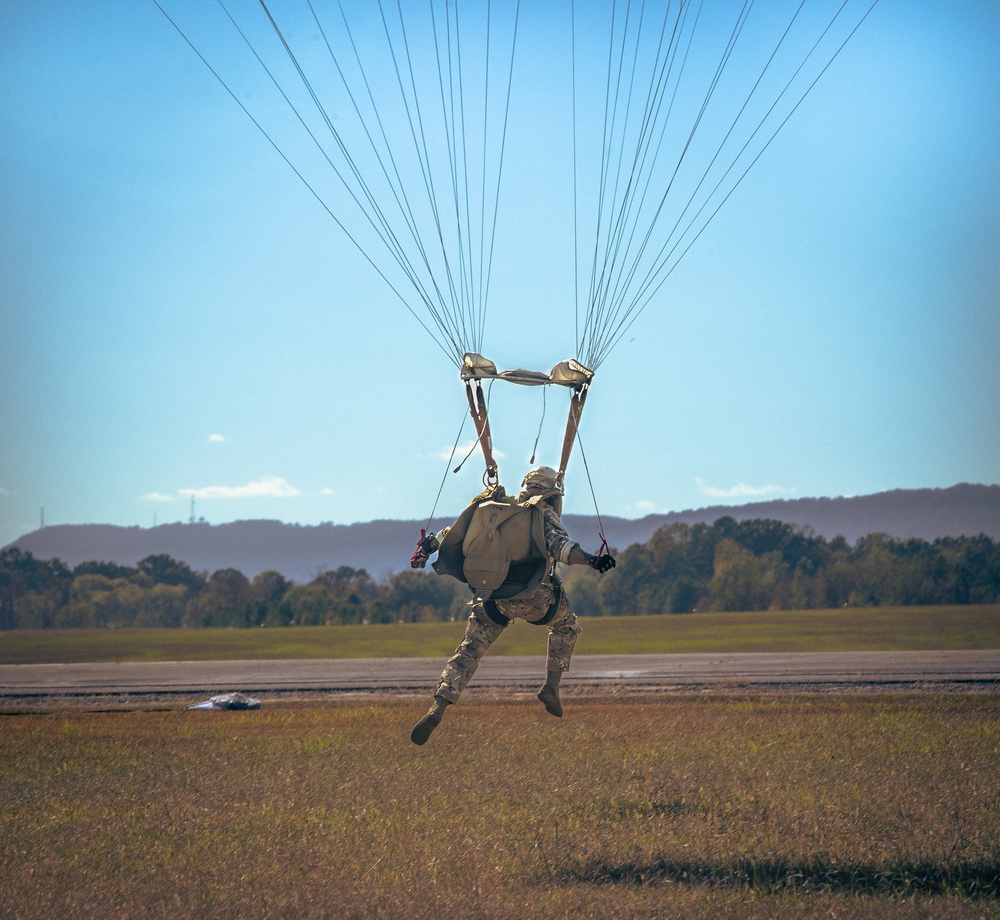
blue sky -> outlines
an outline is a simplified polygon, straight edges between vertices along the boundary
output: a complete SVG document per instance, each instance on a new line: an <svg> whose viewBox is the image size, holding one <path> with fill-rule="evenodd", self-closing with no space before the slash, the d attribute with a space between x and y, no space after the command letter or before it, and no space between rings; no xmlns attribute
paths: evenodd
<svg viewBox="0 0 1000 920"><path fill-rule="evenodd" d="M438 514L457 513L479 486L479 458L445 478L448 454L467 412L456 370L150 2L38 3L7 0L0 16L0 546L45 524L98 522L147 527L197 516L214 523L259 517L309 523L428 517L444 477ZM628 517L719 504L1000 481L1000 369L1000 6L990 0L883 0L597 372L580 433L600 512ZM511 125L483 351L501 367L549 368L574 352L570 122L558 88L567 79L566 4L523 3ZM493 428L504 481L514 487L526 469L543 413L541 390L497 386L491 391ZM263 91L203 3L164 3L205 45L250 109L270 113ZM537 460L556 465L565 413L565 393L549 391ZM576 454L567 476L567 510L590 514L594 507L584 465ZM580 40L604 41L592 9ZM232 3L252 18L256 5Z"/></svg>

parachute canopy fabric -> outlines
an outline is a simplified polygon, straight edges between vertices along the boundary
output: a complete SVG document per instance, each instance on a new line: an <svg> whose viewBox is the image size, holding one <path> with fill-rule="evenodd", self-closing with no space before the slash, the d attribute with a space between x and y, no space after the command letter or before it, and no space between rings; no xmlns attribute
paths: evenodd
<svg viewBox="0 0 1000 920"><path fill-rule="evenodd" d="M647 306L662 301L665 282L876 5L872 0L673 0L657 3L598 0L566 3L358 0L219 1L219 30L192 37L171 9L185 0L153 0L389 288L464 375L466 355L483 353L494 271L519 278L517 266L494 264L510 172L508 139L524 93L543 94L554 118L572 116L572 129L562 148L535 144L530 156L556 159L563 174L572 171L573 253L567 261L566 306L543 309L548 327L575 330L565 349L593 374ZM546 77L518 83L519 66L540 64L519 55L526 28L543 29L545 50L557 69ZM249 72L257 73L272 98L266 101L244 89ZM235 46L216 54L200 50L225 31ZM528 371L503 378L535 383ZM525 296L530 303L532 279L524 278Z"/></svg>
<svg viewBox="0 0 1000 920"><path fill-rule="evenodd" d="M261 708L260 700L238 692L214 696L203 702L187 706L186 710L253 710Z"/></svg>

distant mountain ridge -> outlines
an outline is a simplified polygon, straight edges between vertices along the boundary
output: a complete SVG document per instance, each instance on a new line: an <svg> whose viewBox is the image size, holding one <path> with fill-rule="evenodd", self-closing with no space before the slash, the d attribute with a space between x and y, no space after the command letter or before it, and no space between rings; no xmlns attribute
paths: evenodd
<svg viewBox="0 0 1000 920"><path fill-rule="evenodd" d="M297 525L271 520L251 520L225 524L177 523L148 528L93 524L48 526L25 535L11 544L41 559L59 558L71 567L86 561L105 561L132 566L149 555L165 553L201 572L234 567L250 577L271 568L298 582L308 582L322 571L344 565L365 569L377 578L406 569L420 529L426 522L387 520L350 524ZM1000 485L959 484L945 489L896 490L858 497L781 500L650 515L637 520L603 516L604 532L610 545L618 550L647 541L658 528L672 523L709 524L726 515L738 520L772 519L804 527L828 539L841 535L851 544L866 534L880 532L899 539L986 535L1000 540ZM597 518L592 515L565 514L562 519L571 536L593 552L599 543ZM450 524L451 520L434 520L433 529Z"/></svg>

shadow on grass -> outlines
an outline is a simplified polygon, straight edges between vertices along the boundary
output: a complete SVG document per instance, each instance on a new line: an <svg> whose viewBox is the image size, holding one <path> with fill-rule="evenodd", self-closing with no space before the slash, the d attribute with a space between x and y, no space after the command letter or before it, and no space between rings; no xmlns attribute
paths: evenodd
<svg viewBox="0 0 1000 920"><path fill-rule="evenodd" d="M725 887L744 887L766 892L790 891L801 892L817 891L874 895L955 895L978 899L1000 899L1000 864L996 861L962 861L952 864L925 862L902 862L879 865L834 862L822 859L799 862L781 859L719 861L673 860L664 858L643 863L625 862L617 863L595 860L557 871L560 881L577 883L639 885L670 883Z"/></svg>

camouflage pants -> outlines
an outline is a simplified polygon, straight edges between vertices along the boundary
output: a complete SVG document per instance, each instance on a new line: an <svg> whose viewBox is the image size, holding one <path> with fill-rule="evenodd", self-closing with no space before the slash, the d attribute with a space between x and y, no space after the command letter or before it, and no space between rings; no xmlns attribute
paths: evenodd
<svg viewBox="0 0 1000 920"><path fill-rule="evenodd" d="M472 609L464 638L444 668L435 695L455 704L475 672L481 659L506 627L493 622L485 612L482 600L476 600L469 603ZM548 623L547 670L568 671L577 636L581 631L566 594L563 590L555 617ZM530 623L542 619L555 601L555 593L552 585L543 583L530 594L523 598L495 601L498 611L510 620L523 619Z"/></svg>

